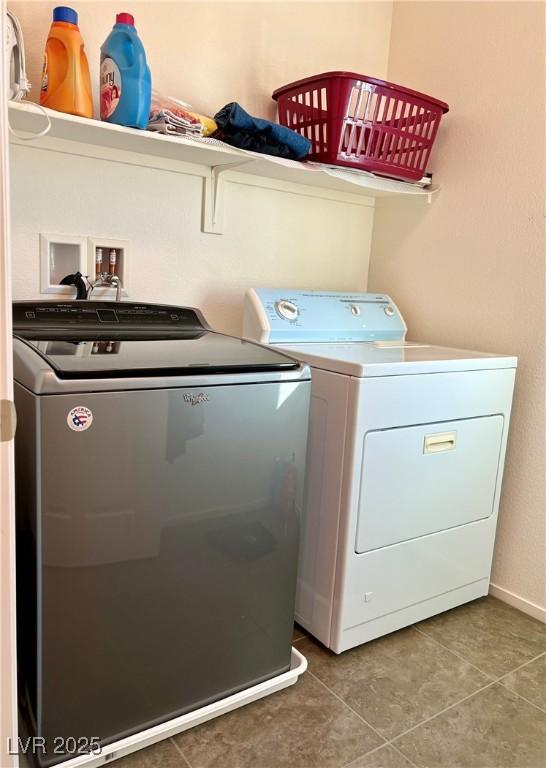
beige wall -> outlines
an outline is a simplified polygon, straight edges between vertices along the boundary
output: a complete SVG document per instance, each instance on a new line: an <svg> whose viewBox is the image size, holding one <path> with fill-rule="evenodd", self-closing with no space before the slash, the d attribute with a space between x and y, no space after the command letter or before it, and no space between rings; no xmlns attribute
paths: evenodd
<svg viewBox="0 0 546 768"><path fill-rule="evenodd" d="M155 89L193 104L195 108L213 114L229 101L238 101L252 113L273 119L275 107L270 95L275 88L306 76L334 69L363 71L381 77L386 73L392 4L389 0L385 2L191 2L142 2L132 0L128 3L78 1L71 4L79 12L79 25L84 38L95 90L98 79L99 49L112 28L116 12L125 7L134 14L137 29L145 46ZM34 85L33 97L38 100L43 51L52 16L52 8L59 2L7 2L22 24L27 52L29 78Z"/></svg>
<svg viewBox="0 0 546 768"><path fill-rule="evenodd" d="M544 246L543 223L544 121L536 120L536 100L544 95L544 7L541 3L401 2L394 7L389 77L429 92L451 103L431 167L444 187L430 209L406 205L376 210L370 288L392 292L407 318L411 336L447 344L517 353L520 362L494 569L494 583L532 603L544 607ZM200 187L195 177L59 155L28 147L13 150L14 291L18 298L38 295L38 232L49 231L131 238L133 297L199 304L214 324L238 333L242 295L247 286L260 284L364 290L373 209L344 201L321 199L238 184L228 186L225 235L203 235L199 228ZM256 3L141 3L131 2L157 87L211 113L234 98L256 114L273 116L272 89L313 72L344 68L382 76L387 72L392 3ZM42 52L54 2L9 3L22 22L35 98L38 93ZM119 3L76 3L96 86L99 47L108 33ZM67 189L81 189L81 198L65 194Z"/></svg>
<svg viewBox="0 0 546 768"><path fill-rule="evenodd" d="M224 235L203 234L200 230L202 182L194 176L126 165L121 156L111 161L89 159L40 150L31 144L12 148L12 211L14 254L14 297L33 298L39 294L39 232L117 237L131 240L131 299L193 304L203 308L210 323L235 334L241 332L242 300L246 287L261 285L344 290L365 290L373 214L373 201L328 193L316 198L301 188L279 191L244 182L226 184ZM253 113L272 117L275 109L270 96L274 88L303 76L333 68L357 69L381 75L386 73L392 3L284 3L132 2L126 7L134 12L139 33L146 47L155 87L213 113L230 100L238 100ZM34 97L38 96L43 49L55 2L9 2L22 24ZM122 4L80 1L75 3L96 86L100 48Z"/></svg>
<svg viewBox="0 0 546 768"><path fill-rule="evenodd" d="M301 188L290 192L253 186L240 174L241 183L227 183L224 195L224 235L205 234L200 231L202 182L198 176L125 164L120 156L119 161L85 158L27 146L11 146L12 186L13 291L16 299L39 297L39 233L52 233L128 239L130 243L130 299L201 306L210 324L234 334L241 333L243 295L248 286L275 285L298 288L365 289L373 210L361 197L355 203L309 195Z"/></svg>
<svg viewBox="0 0 546 768"><path fill-rule="evenodd" d="M545 604L545 562L544 441L545 437L544 312L544 186L545 152L544 97L545 90L544 3L396 2L394 7L388 77L404 82L449 102L451 109L439 134L436 157L430 165L443 188L428 211L407 208L376 212L369 288L393 293L408 322L410 338L423 338L436 343L518 354L519 365L492 580L501 589L543 609Z"/></svg>

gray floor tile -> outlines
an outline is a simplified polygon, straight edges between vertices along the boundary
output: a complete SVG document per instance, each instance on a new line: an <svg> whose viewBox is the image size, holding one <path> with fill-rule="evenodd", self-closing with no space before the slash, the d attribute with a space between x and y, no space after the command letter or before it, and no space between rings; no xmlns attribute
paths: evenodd
<svg viewBox="0 0 546 768"><path fill-rule="evenodd" d="M482 687L489 681L483 674L430 639L410 628L389 635L336 656L309 638L298 643L298 648L308 659L311 671L385 737L390 739Z"/></svg>
<svg viewBox="0 0 546 768"><path fill-rule="evenodd" d="M543 713L497 683L397 739L395 744L417 765L427 768L543 768L546 763L546 729Z"/></svg>
<svg viewBox="0 0 546 768"><path fill-rule="evenodd" d="M418 628L456 652L488 674L497 677L507 673L546 650L546 626L491 596L477 600L417 624Z"/></svg>
<svg viewBox="0 0 546 768"><path fill-rule="evenodd" d="M412 768L412 764L399 752L390 745L386 745L371 753L362 757L351 763L345 768Z"/></svg>
<svg viewBox="0 0 546 768"><path fill-rule="evenodd" d="M294 686L209 722L175 737L192 768L303 768L339 768L378 746L382 741L374 732L309 674L304 674Z"/></svg>
<svg viewBox="0 0 546 768"><path fill-rule="evenodd" d="M546 654L516 671L511 673L501 681L506 687L522 696L546 711Z"/></svg>
<svg viewBox="0 0 546 768"><path fill-rule="evenodd" d="M145 749L137 751L112 763L118 768L187 768L187 764L171 741L167 739Z"/></svg>

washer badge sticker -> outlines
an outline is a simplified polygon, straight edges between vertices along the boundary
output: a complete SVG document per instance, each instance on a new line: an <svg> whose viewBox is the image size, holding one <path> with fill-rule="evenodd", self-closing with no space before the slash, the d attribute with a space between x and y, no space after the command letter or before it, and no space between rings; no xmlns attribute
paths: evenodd
<svg viewBox="0 0 546 768"><path fill-rule="evenodd" d="M81 432L87 430L91 425L93 421L93 415L91 410L84 406L76 406L69 411L67 417L67 423L70 429L77 432Z"/></svg>

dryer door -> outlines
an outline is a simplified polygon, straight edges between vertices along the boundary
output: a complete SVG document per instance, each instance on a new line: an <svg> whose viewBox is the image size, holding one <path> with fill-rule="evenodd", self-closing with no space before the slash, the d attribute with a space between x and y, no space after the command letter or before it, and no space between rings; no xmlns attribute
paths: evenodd
<svg viewBox="0 0 546 768"><path fill-rule="evenodd" d="M355 551L362 553L487 518L493 513L504 423L502 414L483 417L371 431L365 435L359 506L359 512Z"/></svg>

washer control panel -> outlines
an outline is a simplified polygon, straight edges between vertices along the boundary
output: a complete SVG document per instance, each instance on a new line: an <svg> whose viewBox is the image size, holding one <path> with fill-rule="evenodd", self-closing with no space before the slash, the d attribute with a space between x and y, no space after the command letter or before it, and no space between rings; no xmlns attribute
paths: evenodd
<svg viewBox="0 0 546 768"><path fill-rule="evenodd" d="M68 334L81 334L102 332L131 333L155 333L180 334L204 331L207 327L206 322L198 310L188 307L127 302L93 301L74 300L62 302L50 301L17 301L13 303L13 329L15 334L27 338L51 338Z"/></svg>
<svg viewBox="0 0 546 768"><path fill-rule="evenodd" d="M264 288L248 290L245 298L243 336L264 343L283 343L351 341L404 340L407 329L399 310L389 296L383 294L293 290Z"/></svg>

